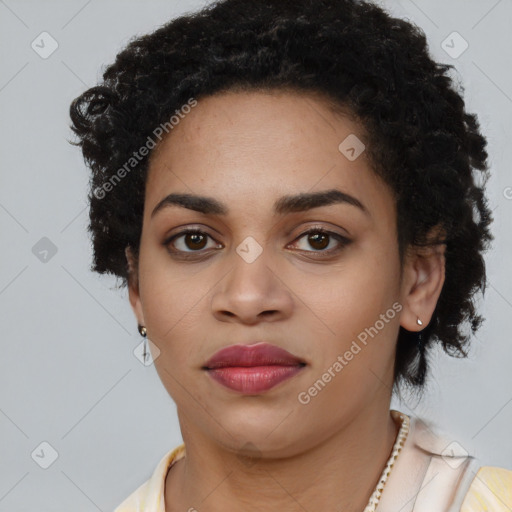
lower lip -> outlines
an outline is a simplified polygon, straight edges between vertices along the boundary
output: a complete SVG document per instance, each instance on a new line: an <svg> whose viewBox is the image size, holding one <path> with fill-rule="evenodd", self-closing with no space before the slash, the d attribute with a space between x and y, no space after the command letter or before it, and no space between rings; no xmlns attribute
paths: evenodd
<svg viewBox="0 0 512 512"><path fill-rule="evenodd" d="M289 366L270 365L268 366L242 367L227 367L207 370L209 375L215 380L226 387L236 391L248 394L252 394L267 391L283 381L292 377L302 370L305 367L301 365Z"/></svg>

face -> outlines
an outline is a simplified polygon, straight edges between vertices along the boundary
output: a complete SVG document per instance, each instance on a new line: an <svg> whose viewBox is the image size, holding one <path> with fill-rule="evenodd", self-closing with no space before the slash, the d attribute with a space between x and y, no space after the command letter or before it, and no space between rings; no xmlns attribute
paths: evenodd
<svg viewBox="0 0 512 512"><path fill-rule="evenodd" d="M148 173L137 279L130 286L130 300L139 322L147 327L148 338L160 352L155 363L159 376L177 406L182 433L235 450L249 442L272 456L290 455L325 440L358 415L390 399L395 347L400 324L413 328L409 292L417 275L412 267L401 285L394 202L391 191L371 170L363 152L357 157L338 146L349 136L364 140L360 125L332 112L320 97L290 92L222 93L200 100L153 152ZM216 351L234 344L250 344L262 341L286 350L306 363L296 374L265 391L249 393L235 391L214 380L204 366ZM187 205L164 199L171 194L191 195ZM198 196L209 198L213 206L200 201Z"/></svg>

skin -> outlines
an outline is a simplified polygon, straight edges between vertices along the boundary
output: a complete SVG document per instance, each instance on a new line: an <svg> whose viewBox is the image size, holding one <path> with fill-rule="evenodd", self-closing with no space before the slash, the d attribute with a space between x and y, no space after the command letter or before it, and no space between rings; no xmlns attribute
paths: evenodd
<svg viewBox="0 0 512 512"><path fill-rule="evenodd" d="M165 484L166 512L192 509L213 512L229 510L262 511L363 510L390 455L399 429L389 414L396 342L400 326L418 332L417 317L428 325L444 282L444 247L421 252L408 251L402 275L398 255L395 205L391 191L372 171L363 152L354 162L347 159L337 147L350 133L365 141L361 125L331 110L321 96L287 91L222 93L201 99L152 153L146 187L140 255L137 262L128 248L126 254L130 269L129 298L138 323L146 326L149 340L161 351L154 363L164 385L175 402L187 454L169 470ZM219 349L237 343L251 343L264 340L285 349L308 362L302 372L259 395L242 395L213 381L201 367ZM362 332L371 326L397 302L403 307L308 404L298 403L298 394L309 389ZM368 215L351 204L336 203L282 215L273 214L273 203L285 195L339 189L358 199L368 209ZM150 216L156 205L171 192L213 197L230 209L227 215L205 214L173 204ZM262 247L262 253L250 264L235 251L248 235ZM320 242L302 233L317 226L350 239L346 246L332 237ZM208 236L198 241L184 235L165 246L164 241L184 227L198 227ZM173 255L172 250L193 256L188 261Z"/></svg>

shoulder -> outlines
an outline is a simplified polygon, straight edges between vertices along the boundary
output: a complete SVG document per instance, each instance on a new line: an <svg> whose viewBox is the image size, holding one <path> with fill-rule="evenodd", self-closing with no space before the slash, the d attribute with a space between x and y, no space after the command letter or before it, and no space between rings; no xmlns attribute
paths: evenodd
<svg viewBox="0 0 512 512"><path fill-rule="evenodd" d="M482 466L476 474L466 495L461 508L461 512L509 512L512 508L512 470L508 470L500 467Z"/></svg>
<svg viewBox="0 0 512 512"><path fill-rule="evenodd" d="M129 495L113 512L165 512L164 496L165 480L169 469L173 463L185 456L185 445L181 444L166 453L159 462L150 478Z"/></svg>
<svg viewBox="0 0 512 512"><path fill-rule="evenodd" d="M411 417L409 432L400 453L390 474L378 508L384 512L395 512L399 509L403 512L423 511L478 512L512 512L512 471L503 468L488 466L481 466L478 460L467 452L453 437L434 423L423 418Z"/></svg>

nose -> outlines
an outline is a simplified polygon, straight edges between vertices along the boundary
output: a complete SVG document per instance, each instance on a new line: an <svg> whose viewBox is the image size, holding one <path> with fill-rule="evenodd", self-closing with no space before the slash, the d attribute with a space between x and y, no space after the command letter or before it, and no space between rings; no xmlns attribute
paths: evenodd
<svg viewBox="0 0 512 512"><path fill-rule="evenodd" d="M213 314L218 320L226 322L237 322L250 325L265 321L276 321L285 319L291 315L293 308L293 295L288 285L279 277L272 260L272 256L269 251L264 250L256 260L249 262L240 257L238 253L233 253L228 263L231 269L219 283L213 293L211 304Z"/></svg>

